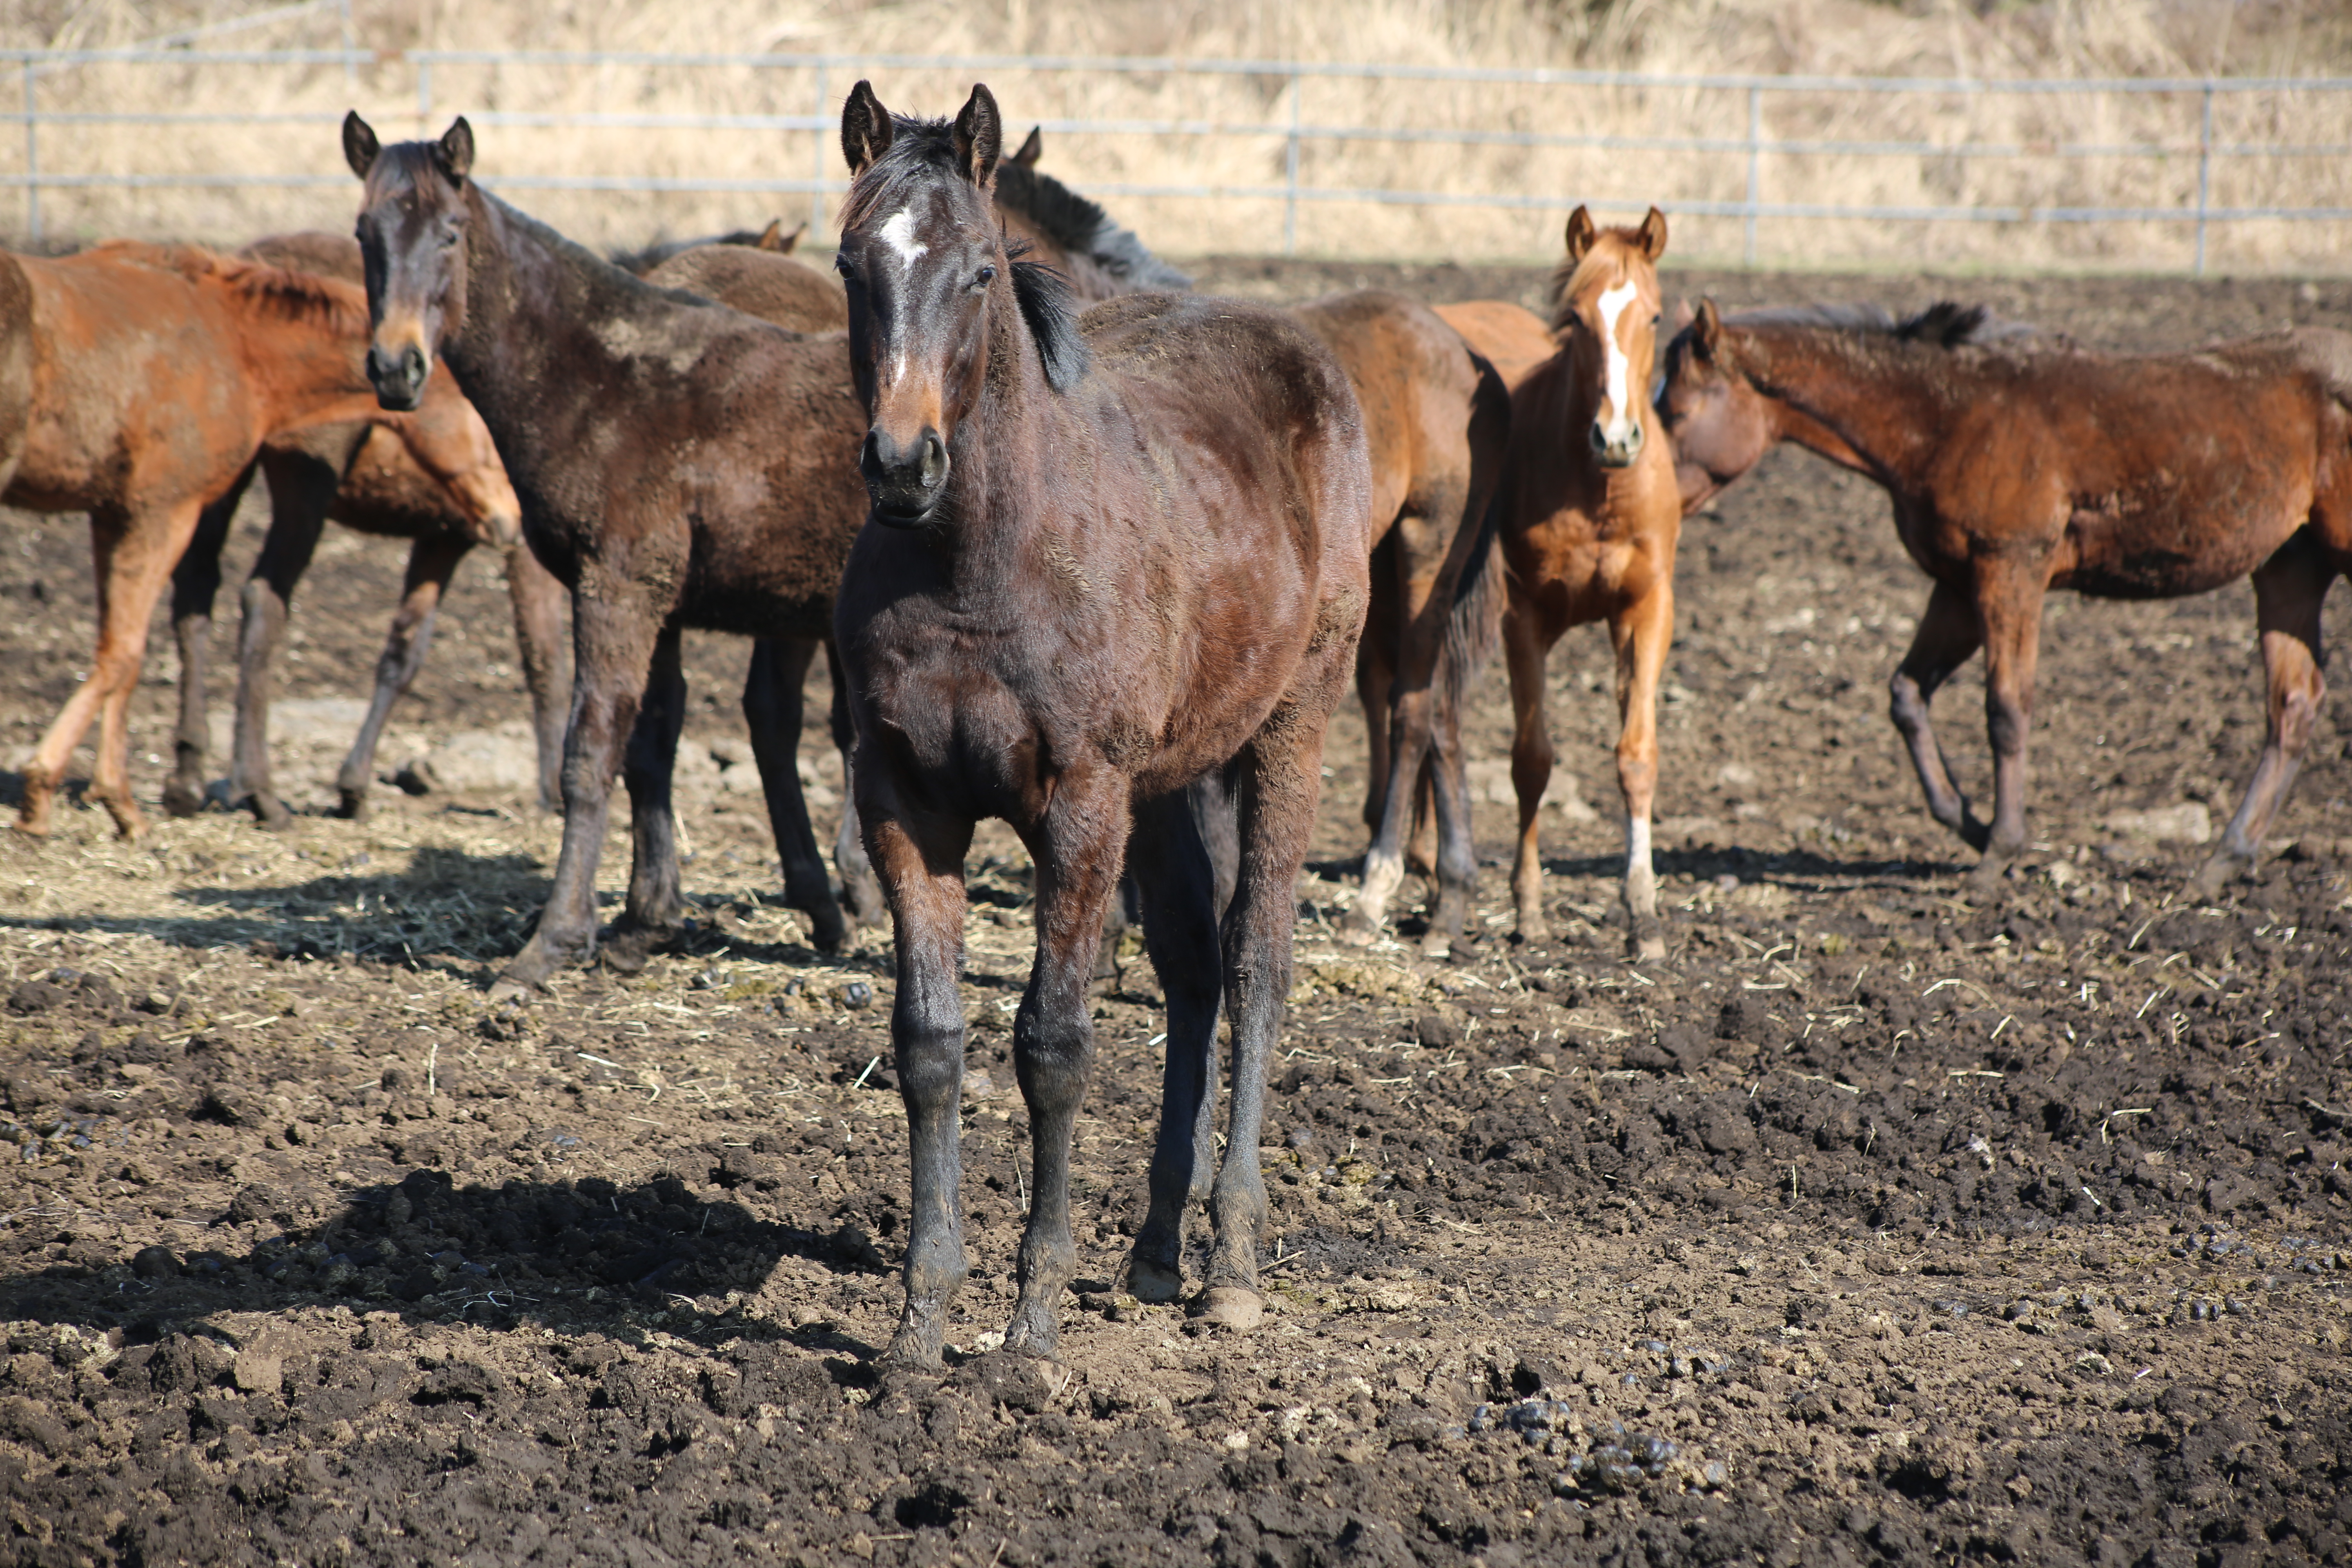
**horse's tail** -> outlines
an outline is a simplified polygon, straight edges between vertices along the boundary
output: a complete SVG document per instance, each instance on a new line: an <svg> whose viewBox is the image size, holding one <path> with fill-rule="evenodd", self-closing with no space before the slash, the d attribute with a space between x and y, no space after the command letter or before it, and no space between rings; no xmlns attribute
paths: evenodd
<svg viewBox="0 0 2352 1568"><path fill-rule="evenodd" d="M1439 670L1438 695L1441 706L1456 716L1465 710L1470 688L1497 644L1507 595L1505 557L1497 541L1506 508L1505 464L1509 438L1509 396L1498 374L1486 360L1473 353L1480 374L1469 429L1472 453L1470 504L1480 509L1470 550L1456 583Z"/></svg>

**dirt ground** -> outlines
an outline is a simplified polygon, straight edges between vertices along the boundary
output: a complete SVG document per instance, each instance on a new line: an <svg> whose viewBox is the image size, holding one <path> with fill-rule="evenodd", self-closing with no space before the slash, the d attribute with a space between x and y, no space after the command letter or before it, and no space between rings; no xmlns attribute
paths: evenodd
<svg viewBox="0 0 2352 1568"><path fill-rule="evenodd" d="M631 978L577 973L526 1012L488 1009L485 980L528 931L558 839L517 792L383 789L364 824L320 816L399 579L395 547L331 536L302 594L281 679L280 790L313 809L283 837L214 814L123 846L86 809L45 844L0 837L0 1049L12 1145L0 1184L0 1560L28 1563L1365 1564L1978 1560L2176 1565L2352 1557L2348 1012L2352 756L2325 722L2259 879L2210 907L2184 900L2184 877L2232 803L2262 734L2249 592L2134 606L2057 599L2048 612L2033 754L2034 864L1997 900L1967 894L1958 848L1927 820L1885 716L1884 688L1925 595L1872 486L1788 453L1688 523L1665 716L1659 858L1673 956L1631 967L1614 926L1613 722L1601 637L1580 631L1552 660L1554 728L1573 782L1545 818L1558 942L1515 946L1506 911L1507 705L1491 670L1475 720L1483 907L1454 960L1332 942L1360 843L1361 723L1341 721L1298 933L1298 984L1270 1104L1272 1314L1249 1338L1216 1338L1115 1288L1142 1194L1157 1088L1158 986L1139 958L1096 1004L1100 1058L1076 1150L1079 1279L1055 1367L994 1353L1026 1186L1008 1031L1031 943L1025 862L1000 827L974 848L965 1188L975 1269L945 1380L876 1375L897 1304L906 1154L887 1040L887 940L824 962L783 909L735 711L744 646L695 636L684 805L692 946ZM2111 346L2177 345L2302 321L2352 326L2352 284L1673 275L1733 303L1962 295ZM80 521L10 515L0 548L0 765L13 765L68 693L92 635ZM381 763L483 742L527 715L496 572L471 563ZM1381 282L1433 298L1534 294L1537 274L1234 263L1205 268L1204 285L1279 298ZM159 634L135 712L140 788L160 789L174 662ZM1974 675L1943 697L1946 745L1979 795L1988 772ZM827 815L839 773L813 732L803 758ZM616 901L627 846L616 830L603 875Z"/></svg>

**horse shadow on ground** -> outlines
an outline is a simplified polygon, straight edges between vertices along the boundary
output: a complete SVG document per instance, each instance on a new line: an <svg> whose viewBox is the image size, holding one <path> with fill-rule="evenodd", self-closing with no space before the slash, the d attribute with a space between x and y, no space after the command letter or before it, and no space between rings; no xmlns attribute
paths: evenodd
<svg viewBox="0 0 2352 1568"><path fill-rule="evenodd" d="M882 1289L888 1266L876 1235L900 1229L894 1199L876 1193L845 1201L829 1222L807 1226L761 1217L732 1195L736 1188L773 1183L767 1157L730 1147L709 1165L714 1194L691 1189L677 1166L631 1185L592 1176L459 1184L443 1171L423 1168L342 1194L329 1206L260 1183L244 1187L195 1245L108 1257L80 1225L88 1212L62 1204L16 1213L56 1260L0 1280L0 1318L76 1330L127 1351L196 1335L231 1349L338 1305L362 1315L391 1311L411 1326L466 1322L497 1331L534 1324L569 1336L644 1342L654 1331L714 1346L733 1340L787 1343L826 1359L836 1383L866 1383L878 1348L836 1328L821 1310L749 1311L780 1262L794 1258Z"/></svg>
<svg viewBox="0 0 2352 1568"><path fill-rule="evenodd" d="M247 947L266 956L384 962L418 969L438 969L474 982L478 966L510 959L526 942L552 884L540 858L521 853L477 854L443 845L416 848L404 868L369 869L369 855L356 855L341 868L292 883L188 886L173 895L194 913L144 916L83 914L58 916L0 915L0 929L141 934L185 948ZM688 918L663 952L689 958L730 956L772 963L874 967L872 954L824 955L802 942L757 938L727 930L728 911L782 902L782 894L765 890L688 895ZM218 871L224 862L198 854L187 865L196 874ZM617 915L622 895L601 893L599 906Z"/></svg>

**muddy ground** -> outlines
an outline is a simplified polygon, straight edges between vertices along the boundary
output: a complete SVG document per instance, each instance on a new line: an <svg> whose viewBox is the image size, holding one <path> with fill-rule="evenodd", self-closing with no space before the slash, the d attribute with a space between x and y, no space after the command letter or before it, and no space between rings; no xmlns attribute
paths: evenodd
<svg viewBox="0 0 2352 1568"><path fill-rule="evenodd" d="M1341 721L1299 931L1299 984L1271 1100L1273 1313L1248 1339L1209 1337L1115 1288L1141 1197L1156 1088L1157 984L1138 959L1096 1004L1100 1058L1076 1155L1082 1274L1055 1368L992 1354L1026 1186L1007 1031L1030 944L1025 863L1000 828L975 847L966 1154L974 1274L945 1380L876 1375L898 1296L905 1127L887 1054L887 941L827 963L782 909L734 711L743 647L695 637L685 811L693 944L632 978L583 973L520 1015L486 1008L485 979L528 930L558 832L495 784L381 793L364 824L319 816L399 576L395 547L331 537L298 606L279 784L313 811L278 837L215 814L122 846L85 809L47 843L0 839L0 988L10 1156L0 1177L0 1560L30 1563L1475 1563L1979 1560L2177 1565L2352 1555L2347 947L2352 773L2343 732L2326 722L2259 879L2207 906L2181 891L2262 733L2247 591L2168 605L2053 604L2034 737L2036 855L1999 899L1970 897L1897 754L1882 691L1925 595L1871 486L1787 453L1688 525L1664 727L1661 848L1673 956L1630 967L1612 923L1612 723L1601 637L1580 632L1552 659L1554 725L1576 783L1545 816L1558 941L1515 946L1505 910L1507 710L1497 673L1479 698L1481 919L1452 960L1329 940L1350 889L1363 773L1360 721ZM2352 284L1734 277L1669 279L1736 302L1967 294L2108 345L2168 346L2302 320L2352 325ZM91 638L86 542L78 520L10 517L0 567L0 748L26 746L68 693ZM496 573L472 563L381 764L485 755L526 711ZM1434 299L1534 291L1536 274L1228 263L1203 281L1271 296L1387 281ZM140 788L159 790L173 662L160 636L136 710ZM1940 705L1966 783L1986 783L1974 675ZM821 801L838 777L814 734L803 752Z"/></svg>

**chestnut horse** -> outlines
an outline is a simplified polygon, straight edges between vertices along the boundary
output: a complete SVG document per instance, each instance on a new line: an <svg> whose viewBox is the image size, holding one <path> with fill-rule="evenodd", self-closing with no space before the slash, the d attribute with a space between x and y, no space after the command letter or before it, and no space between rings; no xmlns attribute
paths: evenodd
<svg viewBox="0 0 2352 1568"><path fill-rule="evenodd" d="M642 282L495 197L472 179L473 132L461 118L437 141L383 147L355 113L343 123L345 158L366 184L359 223L373 331L368 370L386 407L413 407L438 354L490 430L520 500L530 548L572 592L575 672L562 778L566 821L553 886L532 936L492 989L511 998L596 951L594 882L616 770L626 773L636 851L624 914L605 949L608 961L627 968L671 935L682 912L669 787L685 700L678 640L685 626L805 641L827 636L841 565L867 506L853 464L863 427L843 336L803 337L694 296ZM779 834L787 902L809 914L816 946L838 949L847 931L816 852L787 742L780 768L762 757L772 821L796 823L798 835Z"/></svg>
<svg viewBox="0 0 2352 1568"><path fill-rule="evenodd" d="M1970 880L1988 889L2026 847L2026 758L2042 597L2053 588L2117 599L2186 596L2252 575L2268 693L2267 737L2240 806L2195 883L2208 896L2250 868L2287 793L2324 701L2320 614L2332 579L2352 568L2352 334L2312 327L2174 354L2103 354L1995 327L1981 310L1941 304L1903 321L1869 308L1756 311L1726 319L1707 300L1669 346L1662 404L1695 504L1747 471L1771 445L1787 438L1874 480L1889 491L1902 544L1935 584L1911 645L1891 682L1891 707L1935 818L1983 853ZM1986 712L1995 766L1993 822L1980 823L1952 781L1928 718L1935 690L1981 647L1987 658Z"/></svg>
<svg viewBox="0 0 2352 1568"><path fill-rule="evenodd" d="M114 242L64 259L0 257L0 501L31 510L89 513L100 625L91 670L43 739L25 775L18 829L47 833L66 762L95 715L101 725L89 795L106 805L122 837L137 837L147 826L129 786L128 705L139 674L151 610L208 505L221 499L247 470L266 438L310 426L383 417L349 348L366 321L360 290L300 273L189 247Z"/></svg>
<svg viewBox="0 0 2352 1568"><path fill-rule="evenodd" d="M1364 823L1373 835L1365 853L1361 889L1341 925L1350 939L1365 940L1384 930L1387 904L1403 878L1417 780L1427 778L1436 807L1434 852L1424 857L1435 881L1424 947L1442 956L1461 934L1475 895L1475 868L1459 718L1468 685L1487 655L1502 590L1487 523L1509 437L1508 390L1454 330L1421 303L1387 291L1363 290L1328 296L1294 310L1337 355L1359 398L1374 468L1372 596L1358 655L1357 681L1370 751ZM1018 153L1000 165L994 207L1008 234L1025 244L1025 256L1057 268L1082 299L1103 300L1144 289L1189 289L1191 280L1156 258L1097 205L1035 169L1043 136L1034 129Z"/></svg>
<svg viewBox="0 0 2352 1568"><path fill-rule="evenodd" d="M271 524L242 595L239 675L227 805L247 805L265 827L281 828L292 819L271 783L268 741L271 661L291 603L329 518L366 534L412 541L402 598L376 669L372 701L356 740L338 771L339 816L363 816L377 744L394 702L415 683L429 647L438 607L459 563L478 545L502 551L518 646L535 718L541 809L557 809L564 717L562 589L520 541L519 506L486 429L445 371L430 379L419 410L393 427L364 421L310 427L265 441L258 462L270 488ZM173 617L183 666L176 764L163 798L173 815L192 815L205 805L208 634L228 526L252 470L208 509L173 575ZM245 247L243 257L362 286L359 247L350 237L312 233L275 237ZM364 335L349 340L354 379L363 380Z"/></svg>
<svg viewBox="0 0 2352 1568"><path fill-rule="evenodd" d="M1664 957L1649 837L1657 768L1655 700L1672 635L1674 570L1682 514L1673 460L1648 395L1660 299L1655 267L1668 242L1665 219L1654 206L1638 226L1601 230L1580 205L1566 224L1566 256L1555 272L1554 354L1526 374L1512 395L1510 455L1498 503L1510 594L1502 631L1515 718L1512 773L1520 818L1512 881L1518 932L1530 942L1547 935L1538 819L1555 757L1545 715L1545 663L1550 648L1570 626L1605 619L1616 657L1621 729L1615 757L1625 812L1623 900L1633 956Z"/></svg>
<svg viewBox="0 0 2352 1568"><path fill-rule="evenodd" d="M1093 1054L1086 991L1105 913L1129 856L1146 902L1145 936L1169 1002L1168 1056L1149 1211L1129 1263L1129 1288L1152 1301L1180 1293L1186 1208L1205 1194L1216 1231L1196 1312L1239 1330L1261 1315L1255 1249L1268 1210L1257 1155L1265 1068L1288 989L1296 882L1313 821L1325 725L1344 688L1367 603L1370 467L1353 392L1330 353L1293 318L1253 304L1165 293L1128 296L1072 319L1057 274L1012 254L992 210L1002 133L993 97L976 87L954 123L892 118L861 80L844 109L842 138L853 174L838 262L850 285L852 363L872 422L859 462L874 502L843 581L837 620L859 738L854 777L867 843L896 920L898 982L891 1028L911 1137L913 1184L904 1310L887 1359L919 1368L940 1365L948 1309L966 1273L959 1197L958 1106L966 1025L957 981L966 908L962 861L980 817L1008 820L1037 864L1037 954L1014 1024L1015 1072L1032 1119L1034 1181L1007 1350L1048 1356L1056 1349L1060 1296L1076 1264L1068 1225L1070 1140ZM1231 781L1240 843L1236 881L1221 926L1187 786L1212 772ZM1215 1030L1221 988L1233 1022L1234 1082L1229 1137L1213 1184Z"/></svg>

